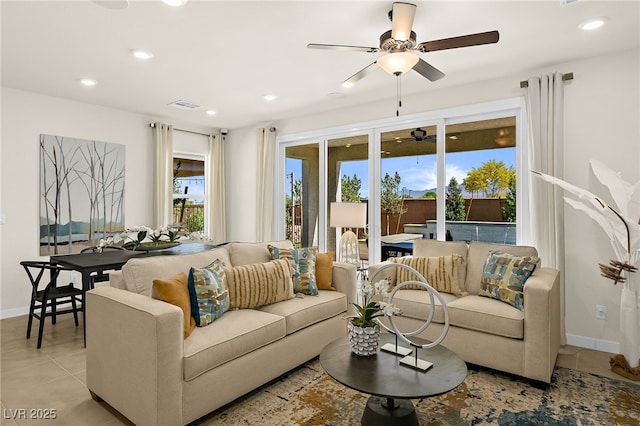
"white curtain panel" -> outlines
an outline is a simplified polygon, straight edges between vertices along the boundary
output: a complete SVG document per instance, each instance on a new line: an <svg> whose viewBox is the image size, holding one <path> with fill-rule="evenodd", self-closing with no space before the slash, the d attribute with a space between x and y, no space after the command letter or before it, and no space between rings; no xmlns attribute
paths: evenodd
<svg viewBox="0 0 640 426"><path fill-rule="evenodd" d="M529 78L525 94L529 125L529 169L539 171L563 179L563 129L564 85L561 73L557 72L537 77ZM562 190L539 179L530 179L530 210L532 243L538 250L542 265L560 270L561 289L562 343L565 344L565 330L564 326L565 308L564 269L564 202L562 198Z"/></svg>
<svg viewBox="0 0 640 426"><path fill-rule="evenodd" d="M226 242L225 196L224 157L224 149L225 137L221 135L209 135L209 147L206 176L208 177L206 185L207 199L208 204L206 209L209 213L206 218L206 229L209 237L216 243Z"/></svg>
<svg viewBox="0 0 640 426"><path fill-rule="evenodd" d="M160 123L155 123L153 128L154 156L154 171L153 226L155 228L162 227L173 224L173 126Z"/></svg>
<svg viewBox="0 0 640 426"><path fill-rule="evenodd" d="M257 193L256 210L257 214L256 239L258 242L263 241L271 241L273 236L274 202L273 203L274 185L274 176L276 143L275 142L276 135L275 128L259 128L257 131L258 151L257 178Z"/></svg>

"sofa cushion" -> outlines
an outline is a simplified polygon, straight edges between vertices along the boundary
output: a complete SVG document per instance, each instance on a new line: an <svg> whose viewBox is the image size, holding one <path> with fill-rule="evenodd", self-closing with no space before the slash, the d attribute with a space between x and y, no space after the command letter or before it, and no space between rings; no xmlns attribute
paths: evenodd
<svg viewBox="0 0 640 426"><path fill-rule="evenodd" d="M347 308L346 294L324 290L319 292L317 296L298 297L285 301L258 308L260 311L267 312L284 317L286 322L286 333L291 334L306 327L332 317L346 312Z"/></svg>
<svg viewBox="0 0 640 426"><path fill-rule="evenodd" d="M468 250L466 242L462 241L452 241L454 242L425 239L414 240L413 256L418 257L433 257L457 254L461 256L466 260L467 256L467 250Z"/></svg>
<svg viewBox="0 0 640 426"><path fill-rule="evenodd" d="M292 241L286 240L281 241L258 243L253 243L237 242L231 243L226 246L229 252L230 262L229 266L239 266L267 262L272 259L267 246L271 245L283 248L293 249Z"/></svg>
<svg viewBox="0 0 640 426"><path fill-rule="evenodd" d="M191 313L196 322L196 325L200 327L207 326L220 317L230 308L229 293L226 283L226 276L222 261L216 259L210 264L202 268L191 267L188 279L188 285L191 307Z"/></svg>
<svg viewBox="0 0 640 426"><path fill-rule="evenodd" d="M336 291L336 288L332 286L333 274L333 261L335 258L335 253L332 251L324 253L317 253L316 258L315 267L316 283L318 290L329 290Z"/></svg>
<svg viewBox="0 0 640 426"><path fill-rule="evenodd" d="M268 247L272 260L281 259L289 259L293 268L293 278L294 292L312 295L317 295L318 291L315 274L315 261L317 248L298 248L290 249L269 245Z"/></svg>
<svg viewBox="0 0 640 426"><path fill-rule="evenodd" d="M286 330L284 318L265 312L254 310L231 310L208 327L196 328L188 339L184 340L184 379L189 381L212 369L284 337ZM219 386L225 386L222 382Z"/></svg>
<svg viewBox="0 0 640 426"><path fill-rule="evenodd" d="M479 294L483 270L487 258L491 250L500 250L506 253L518 256L538 256L537 250L533 247L527 246L521 246L505 245L472 241L470 244L467 259L467 273L465 286L465 290L474 295Z"/></svg>
<svg viewBox="0 0 640 426"><path fill-rule="evenodd" d="M402 316L425 321L430 313L430 301L429 292L421 290L415 290L409 289L405 291L404 288L396 292L392 302L402 311ZM440 301L434 297L434 302L436 307L433 319L435 323L444 323L444 313ZM455 295L446 293L441 293L442 297L447 305L459 298ZM410 332L415 330L400 330L406 332Z"/></svg>
<svg viewBox="0 0 640 426"><path fill-rule="evenodd" d="M191 310L189 294L187 283L187 276L181 271L177 276L167 279L157 279L153 281L152 297L172 304L181 308L184 316L184 331L183 335L186 340L196 326L195 320L191 315Z"/></svg>
<svg viewBox="0 0 640 426"><path fill-rule="evenodd" d="M293 289L292 270L289 262L286 258L262 263L231 267L225 269L230 298L231 309L248 309L290 299L295 297Z"/></svg>
<svg viewBox="0 0 640 426"><path fill-rule="evenodd" d="M524 339L524 313L516 308L502 302L484 297L470 295L465 297L461 297L447 304L449 315L451 325L463 328L506 337L520 339Z"/></svg>
<svg viewBox="0 0 640 426"><path fill-rule="evenodd" d="M434 257L410 257L392 258L391 261L406 265L414 269L421 274L433 288L439 292L450 293L460 296L465 295L461 289L464 284L466 272L466 264L465 260L461 255L453 254L453 255ZM418 277L411 271L398 267L396 270L396 286L407 281L418 281ZM402 289L409 289L424 290L424 288L416 284L409 284Z"/></svg>
<svg viewBox="0 0 640 426"><path fill-rule="evenodd" d="M514 256L499 250L492 250L488 256L484 267L479 295L496 299L509 304L520 310L524 310L524 286L526 281L533 272L540 260L537 256Z"/></svg>
<svg viewBox="0 0 640 426"><path fill-rule="evenodd" d="M127 290L151 297L151 291L154 279L174 276L181 272L188 274L191 267L206 265L219 258L226 265L230 264L229 257L227 251L224 247L209 250L192 254L163 256L154 256L139 258L133 258L127 261L122 270L125 285Z"/></svg>

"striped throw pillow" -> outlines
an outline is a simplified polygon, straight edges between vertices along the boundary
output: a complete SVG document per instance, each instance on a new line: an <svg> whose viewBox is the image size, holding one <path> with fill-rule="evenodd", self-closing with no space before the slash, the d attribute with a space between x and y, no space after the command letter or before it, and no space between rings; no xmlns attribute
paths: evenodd
<svg viewBox="0 0 640 426"><path fill-rule="evenodd" d="M439 292L449 293L460 296L469 294L462 291L466 275L466 261L462 256L455 254L450 256L430 257L410 257L392 258L391 261L409 266L421 273L430 285ZM416 275L410 271L402 268L396 268L396 285L400 284L406 281L418 281ZM425 289L417 285L409 285L402 288L405 289Z"/></svg>
<svg viewBox="0 0 640 426"><path fill-rule="evenodd" d="M294 297L291 267L288 260L282 259L269 262L225 268L230 297L230 305L232 309L248 309L271 304L290 299Z"/></svg>

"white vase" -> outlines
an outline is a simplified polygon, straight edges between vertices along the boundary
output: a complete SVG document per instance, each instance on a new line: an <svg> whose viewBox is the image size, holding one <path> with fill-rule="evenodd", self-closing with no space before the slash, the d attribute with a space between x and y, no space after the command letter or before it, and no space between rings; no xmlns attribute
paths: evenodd
<svg viewBox="0 0 640 426"><path fill-rule="evenodd" d="M378 326L368 327L360 327L349 323L348 332L348 337L351 347L352 352L361 356L371 356L376 354L379 346L380 329Z"/></svg>
<svg viewBox="0 0 640 426"><path fill-rule="evenodd" d="M640 357L640 271L626 273L627 281L623 285L621 296L620 319L620 353L624 355L631 368L639 367Z"/></svg>

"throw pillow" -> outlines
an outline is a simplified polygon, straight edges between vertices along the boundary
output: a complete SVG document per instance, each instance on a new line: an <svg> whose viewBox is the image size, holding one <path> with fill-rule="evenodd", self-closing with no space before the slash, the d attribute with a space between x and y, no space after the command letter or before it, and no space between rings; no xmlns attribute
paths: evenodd
<svg viewBox="0 0 640 426"><path fill-rule="evenodd" d="M485 263L481 280L479 295L496 299L509 304L520 310L524 310L524 286L526 281L531 275L540 261L539 257L533 256L518 257L498 250L491 250Z"/></svg>
<svg viewBox="0 0 640 426"><path fill-rule="evenodd" d="M184 338L186 339L194 329L196 325L195 321L191 314L190 300L186 274L182 272L176 276L165 280L157 279L153 280L153 289L152 294L153 298L161 300L165 302L170 303L181 308L184 316Z"/></svg>
<svg viewBox="0 0 640 426"><path fill-rule="evenodd" d="M225 270L227 276L230 299L230 305L232 309L248 309L266 305L294 298L291 266L287 258L268 262L227 268Z"/></svg>
<svg viewBox="0 0 640 426"><path fill-rule="evenodd" d="M309 248L287 249L270 245L268 246L272 260L283 259L288 259L292 262L293 272L293 278L294 292L309 295L318 295L318 289L315 274L316 248Z"/></svg>
<svg viewBox="0 0 640 426"><path fill-rule="evenodd" d="M328 252L326 253L317 253L315 263L315 275L317 287L320 290L329 290L336 291L336 288L332 286L334 252Z"/></svg>
<svg viewBox="0 0 640 426"><path fill-rule="evenodd" d="M421 273L430 285L439 292L449 293L460 296L466 296L468 293L462 291L464 284L466 273L466 261L462 256L455 254L454 255L434 257L408 257L392 258L391 261L409 266ZM402 268L396 268L396 285L408 281L416 281L417 277L412 272ZM402 289L420 289L424 290L424 288L418 285L407 285Z"/></svg>
<svg viewBox="0 0 640 426"><path fill-rule="evenodd" d="M226 279L223 262L217 259L210 264L202 268L191 267L189 273L188 284L191 303L191 314L194 318L197 326L202 327L207 326L220 317L229 309L229 292L226 283Z"/></svg>

